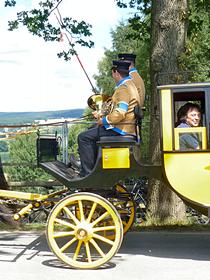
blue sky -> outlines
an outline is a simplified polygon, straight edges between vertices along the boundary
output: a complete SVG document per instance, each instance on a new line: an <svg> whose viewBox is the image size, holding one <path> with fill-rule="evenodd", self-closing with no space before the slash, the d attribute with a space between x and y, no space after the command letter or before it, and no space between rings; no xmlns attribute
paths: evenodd
<svg viewBox="0 0 210 280"><path fill-rule="evenodd" d="M14 19L17 11L26 9L31 5L36 6L40 0L17 0L18 4L16 8L4 8L4 1L0 1L0 32L1 36L0 53L0 72L1 80L0 87L1 93L0 112L59 110L78 108L85 108L87 105L87 99L92 93L91 87L75 56L70 62L65 62L61 59L57 58L57 53L66 48L66 43L46 43L40 38L30 35L24 28L11 32L7 31L7 23L8 19ZM84 48L76 48L79 56L93 84L96 85L92 77L97 72L97 63L103 56L104 48L111 48L111 42L110 31L115 28L122 19L126 20L126 13L117 7L113 0L100 1L98 0L90 0L86 1L78 0L64 0L60 9L62 15L89 22L93 27L92 31L93 35L91 39L96 43L94 49Z"/></svg>

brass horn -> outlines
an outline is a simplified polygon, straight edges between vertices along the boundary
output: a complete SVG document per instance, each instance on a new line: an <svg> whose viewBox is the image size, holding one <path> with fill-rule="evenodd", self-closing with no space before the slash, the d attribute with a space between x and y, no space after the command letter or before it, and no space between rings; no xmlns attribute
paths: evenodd
<svg viewBox="0 0 210 280"><path fill-rule="evenodd" d="M90 108L94 110L100 110L102 106L103 101L102 99L102 95L98 94L94 94L92 95L88 98L87 103Z"/></svg>
<svg viewBox="0 0 210 280"><path fill-rule="evenodd" d="M92 95L88 98L87 103L90 108L94 110L101 110L103 106L103 104L108 103L106 102L110 102L111 98L111 97L105 94L94 94Z"/></svg>

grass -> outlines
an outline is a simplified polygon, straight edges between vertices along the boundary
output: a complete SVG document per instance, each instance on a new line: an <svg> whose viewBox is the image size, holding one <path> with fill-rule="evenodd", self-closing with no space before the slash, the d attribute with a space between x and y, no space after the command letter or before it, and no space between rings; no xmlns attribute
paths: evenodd
<svg viewBox="0 0 210 280"><path fill-rule="evenodd" d="M150 218L146 221L141 222L139 223L135 222L132 228L132 230L139 231L145 230L149 231L162 230L181 231L210 231L210 223L203 224L199 223L194 219L190 218L188 218L184 221L174 220L165 220L165 222L161 221L158 221ZM204 219L203 222L205 221Z"/></svg>
<svg viewBox="0 0 210 280"><path fill-rule="evenodd" d="M158 230L167 231L178 231L182 232L183 231L210 231L210 224L205 225L197 224L181 224L155 225L138 224L134 224L131 230L134 231L160 231Z"/></svg>
<svg viewBox="0 0 210 280"><path fill-rule="evenodd" d="M42 223L29 223L31 224L25 223L27 224L22 224L18 227L14 227L7 224L3 223L0 222L0 231L44 231L46 228L46 224Z"/></svg>
<svg viewBox="0 0 210 280"><path fill-rule="evenodd" d="M210 224L203 225L201 224L175 224L153 225L145 223L134 223L130 231L135 231L139 232L144 231L172 231L181 231L179 232L186 231L210 231ZM46 227L46 223L28 223L22 224L17 228L10 226L0 222L0 230L3 231L45 231Z"/></svg>

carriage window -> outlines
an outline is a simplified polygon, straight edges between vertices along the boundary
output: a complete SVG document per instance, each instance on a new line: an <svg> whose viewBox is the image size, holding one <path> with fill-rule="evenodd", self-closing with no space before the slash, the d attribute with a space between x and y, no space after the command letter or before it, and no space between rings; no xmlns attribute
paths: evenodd
<svg viewBox="0 0 210 280"><path fill-rule="evenodd" d="M202 149L202 150L207 148L206 137L206 128L204 127L198 127L194 128L175 128L175 150L185 151L188 150L198 150Z"/></svg>
<svg viewBox="0 0 210 280"><path fill-rule="evenodd" d="M175 150L185 151L196 150L202 150L207 149L207 134L205 116L205 91L187 91L183 92L179 91L174 93L174 146Z"/></svg>

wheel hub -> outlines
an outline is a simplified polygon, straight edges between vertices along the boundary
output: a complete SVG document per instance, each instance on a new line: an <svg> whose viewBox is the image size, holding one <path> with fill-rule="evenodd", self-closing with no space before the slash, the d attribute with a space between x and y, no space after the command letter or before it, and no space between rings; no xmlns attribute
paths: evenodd
<svg viewBox="0 0 210 280"><path fill-rule="evenodd" d="M92 228L89 224L82 222L84 223L79 224L76 230L75 229L75 234L76 238L83 241L87 241L91 239L92 238L93 230L92 232Z"/></svg>
<svg viewBox="0 0 210 280"><path fill-rule="evenodd" d="M86 238L88 234L86 230L84 229L80 229L77 231L77 235L78 239L85 239Z"/></svg>

